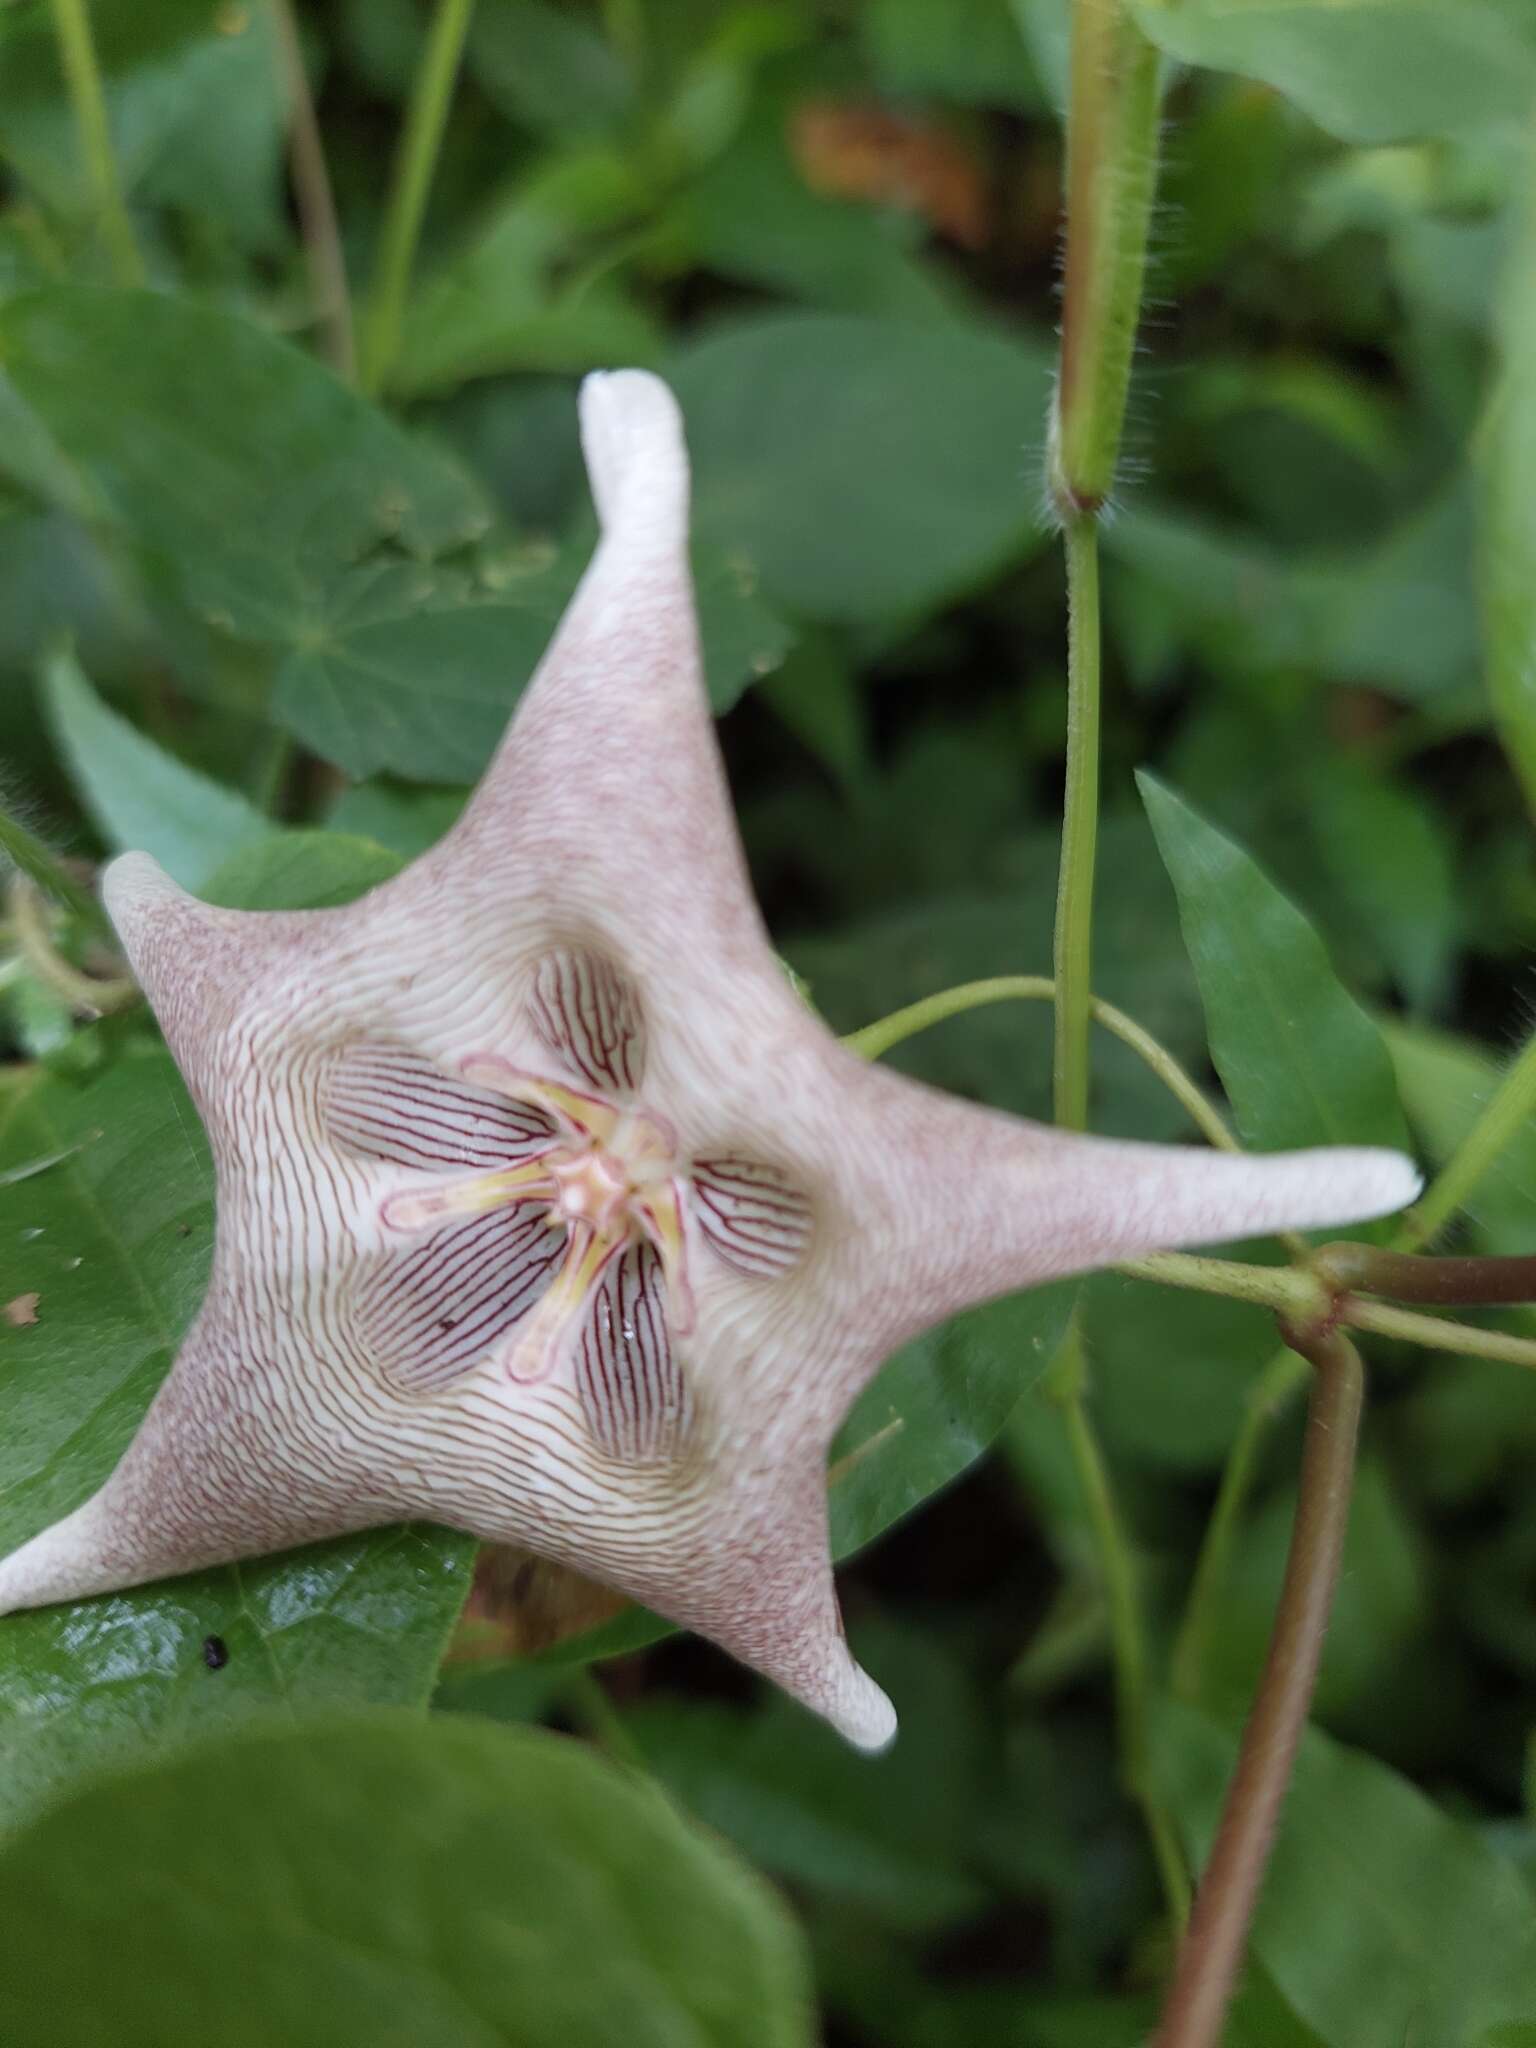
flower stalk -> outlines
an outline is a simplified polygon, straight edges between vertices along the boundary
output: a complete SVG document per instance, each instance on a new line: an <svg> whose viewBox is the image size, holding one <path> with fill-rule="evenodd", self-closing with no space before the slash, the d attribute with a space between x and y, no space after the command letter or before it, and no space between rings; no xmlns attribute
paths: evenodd
<svg viewBox="0 0 1536 2048"><path fill-rule="evenodd" d="M1270 1646L1209 1860L1201 1881L1154 2048L1216 2048L1241 1962L1250 1922L1312 1699L1347 1533L1364 1390L1364 1371L1354 1344L1338 1333L1286 1325L1286 1343L1312 1364L1314 1378L1290 1550Z"/></svg>
<svg viewBox="0 0 1536 2048"><path fill-rule="evenodd" d="M1431 1242L1464 1207L1470 1196L1522 1128L1536 1115L1536 1039L1533 1035L1513 1061L1475 1124L1422 1198L1409 1213L1396 1239L1396 1249L1410 1253Z"/></svg>
<svg viewBox="0 0 1536 2048"><path fill-rule="evenodd" d="M1126 1533L1103 1450L1090 1419L1086 1399L1087 1360L1079 1322L1075 1317L1050 1372L1049 1390L1060 1409L1103 1579L1113 1655L1120 1775L1123 1788L1140 1809L1170 1914L1180 1931L1188 1921L1190 1906L1189 1878L1173 1820L1156 1791L1150 1754L1148 1658L1135 1556Z"/></svg>
<svg viewBox="0 0 1536 2048"><path fill-rule="evenodd" d="M270 0L280 78L288 109L290 178L319 322L329 363L345 381L353 381L356 364L350 295L336 207L319 122L291 0Z"/></svg>
<svg viewBox="0 0 1536 2048"><path fill-rule="evenodd" d="M1091 517L1073 516L1065 530L1069 614L1068 707L1065 795L1054 938L1055 1010L1053 1081L1056 1122L1072 1130L1087 1129L1089 1102L1089 1030L1092 960L1092 924L1099 809L1101 662L1097 529Z"/></svg>
<svg viewBox="0 0 1536 2048"><path fill-rule="evenodd" d="M110 261L115 283L133 288L145 283L145 273L119 181L101 75L90 23L88 0L50 0L53 22L97 225Z"/></svg>
<svg viewBox="0 0 1536 2048"><path fill-rule="evenodd" d="M450 102L474 6L474 0L438 0L421 63L416 73L385 217L377 276L364 322L360 360L360 385L370 395L377 396L387 385L397 356L406 301L427 200L440 149Z"/></svg>

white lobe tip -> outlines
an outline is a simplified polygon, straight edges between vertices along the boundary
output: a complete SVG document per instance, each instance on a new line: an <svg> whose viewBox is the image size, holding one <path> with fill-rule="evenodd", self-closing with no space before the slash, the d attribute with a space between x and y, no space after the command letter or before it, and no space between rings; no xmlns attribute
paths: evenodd
<svg viewBox="0 0 1536 2048"><path fill-rule="evenodd" d="M582 383L580 398L582 444L594 500L604 529L676 544L685 539L688 504L688 469L681 414L672 392L660 378L639 369L592 373Z"/></svg>
<svg viewBox="0 0 1536 2048"><path fill-rule="evenodd" d="M1416 1200L1424 1186L1423 1176L1413 1161L1400 1152L1371 1148L1341 1148L1316 1155L1320 1163L1329 1162L1324 1209L1312 1227L1327 1228L1395 1213Z"/></svg>
<svg viewBox="0 0 1536 2048"><path fill-rule="evenodd" d="M122 854L110 862L101 873L100 888L101 898L115 929L129 948L146 921L169 904L194 902L149 853L135 851Z"/></svg>
<svg viewBox="0 0 1536 2048"><path fill-rule="evenodd" d="M895 1740L898 1729L897 1715L891 1701L880 1689L871 1683L869 1701L856 1721L844 1721L840 1729L851 1744L867 1754L876 1755L887 1751Z"/></svg>
<svg viewBox="0 0 1536 2048"><path fill-rule="evenodd" d="M847 1677L834 1701L820 1703L820 1710L839 1734L853 1746L869 1754L878 1754L889 1748L896 1736L898 1725L896 1712L888 1696L865 1671L850 1659Z"/></svg>

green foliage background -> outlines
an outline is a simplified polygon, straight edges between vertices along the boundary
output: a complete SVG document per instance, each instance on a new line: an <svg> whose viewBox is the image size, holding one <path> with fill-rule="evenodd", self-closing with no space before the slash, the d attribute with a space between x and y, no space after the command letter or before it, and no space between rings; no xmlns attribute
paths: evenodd
<svg viewBox="0 0 1536 2048"><path fill-rule="evenodd" d="M290 110L270 0L101 0L91 9L115 149L150 289L123 290L79 150L48 4L13 0L0 11L0 679L6 804L68 854L147 845L188 887L249 907L343 901L433 841L484 762L592 543L571 400L581 370L624 361L662 368L682 397L696 468L696 558L709 678L754 876L782 951L841 1030L956 981L1049 968L1065 700L1062 568L1038 510L1055 326L1063 0L482 0L474 14L395 359L377 404L333 376L284 167ZM731 2042L1130 2048L1149 2027L1171 1939L1135 1811L1117 1786L1106 1602L1060 1415L1041 1385L1070 1302L1059 1289L970 1316L903 1354L860 1402L839 1451L875 1444L833 1489L850 1632L904 1716L898 1747L872 1763L695 1643L659 1641L635 1616L539 1656L440 1666L473 1560L441 1531L394 1531L0 1625L0 2033L19 2044L222 2042ZM1123 501L1106 533L1107 775L1094 985L1225 1093L1246 1143L1411 1140L1431 1167L1461 1138L1530 1020L1536 736L1536 295L1526 134L1536 102L1536 0L1137 0L1170 65L1165 171ZM1364 1465L1317 1710L1229 2039L1233 2048L1529 2048L1536 2041L1532 1701L1536 1669L1536 1385L1513 1368L1375 1347ZM76 1503L121 1450L198 1300L212 1236L202 1134L142 1010L84 1024L8 944L0 947L0 1301L37 1294L36 1321L0 1324L0 1549ZM1081 1290L1093 1400L1142 1566L1157 1675L1156 1769L1193 1856L1208 1837L1280 1578L1299 1428L1259 1312L1103 1276ZM296 9L356 294L366 307L393 154L429 17L417 0L340 0ZM899 1048L908 1071L1007 1108L1049 1114L1050 1016L1000 1005ZM1201 1534L1233 1441L1273 1403L1253 1496L1177 1693L1165 1683ZM1536 1144L1520 1139L1458 1227L1467 1247L1528 1252L1536 1231ZM1118 1044L1097 1051L1095 1124L1131 1136L1187 1135L1180 1112ZM70 921L58 943L88 966L101 942Z"/></svg>

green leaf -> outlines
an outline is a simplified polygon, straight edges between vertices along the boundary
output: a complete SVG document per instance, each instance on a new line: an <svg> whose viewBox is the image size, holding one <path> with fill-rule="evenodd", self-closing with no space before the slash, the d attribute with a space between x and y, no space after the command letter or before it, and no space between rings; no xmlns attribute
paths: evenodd
<svg viewBox="0 0 1536 2048"><path fill-rule="evenodd" d="M732 708L751 684L778 671L795 640L792 628L758 593L756 575L751 565L704 549L694 549L693 568L707 687L712 708L719 715Z"/></svg>
<svg viewBox="0 0 1536 2048"><path fill-rule="evenodd" d="M931 96L965 105L1018 108L1033 113L1040 111L1044 96L1008 0L965 0L940 12L920 0L874 0L863 12L862 31L882 86L895 95Z"/></svg>
<svg viewBox="0 0 1536 2048"><path fill-rule="evenodd" d="M214 0L137 0L137 5L94 9L92 25L119 176L135 200L194 211L204 223L216 220L249 244L270 246L281 232L280 169L285 117L270 14L260 7L231 11ZM6 115L0 150L51 209L79 220L90 218L93 199L73 108L63 86L54 24L42 10L9 9L0 32L0 67L6 79Z"/></svg>
<svg viewBox="0 0 1536 2048"><path fill-rule="evenodd" d="M1024 1291L953 1319L902 1348L860 1394L837 1436L832 1453L831 1525L834 1556L844 1557L859 1549L964 1472L995 1442L1024 1391L1040 1377L1061 1342L1076 1296L1075 1282L1066 1282Z"/></svg>
<svg viewBox="0 0 1536 2048"><path fill-rule="evenodd" d="M43 665L43 689L58 743L86 809L111 849L148 851L183 886L195 889L220 862L245 845L272 834L272 823L244 798L165 752L97 697L71 651L57 651Z"/></svg>
<svg viewBox="0 0 1536 2048"><path fill-rule="evenodd" d="M1307 782L1308 817L1331 888L1346 922L1358 929L1360 945L1378 952L1411 1006L1421 1009L1436 1007L1444 995L1459 930L1451 847L1438 810L1410 785L1372 771L1349 754L1316 756Z"/></svg>
<svg viewBox="0 0 1536 2048"><path fill-rule="evenodd" d="M1051 362L1045 345L972 325L777 313L739 321L684 351L673 367L695 465L696 528L700 538L752 563L769 598L812 618L841 621L911 618L989 577L1043 539L1026 451L1040 446Z"/></svg>
<svg viewBox="0 0 1536 2048"><path fill-rule="evenodd" d="M1536 498L1529 487L1536 459L1536 189L1527 194L1525 229L1514 250L1498 327L1503 362L1481 441L1482 591L1488 689L1503 742L1525 792L1528 807L1536 812L1536 565Z"/></svg>
<svg viewBox="0 0 1536 2048"><path fill-rule="evenodd" d="M1386 1765L1312 1730L1303 1742L1274 1854L1253 1924L1252 1949L1292 2008L1329 2048L1397 2048L1416 2040L1442 2048L1471 2048L1488 2027L1536 2011L1536 1927L1529 1896L1515 1868ZM1202 1852L1210 1840L1235 1752L1235 1736L1190 1707L1168 1706L1159 1748L1166 1787L1193 1845Z"/></svg>
<svg viewBox="0 0 1536 2048"><path fill-rule="evenodd" d="M1403 1502L1379 1460L1368 1456L1359 1468L1352 1504L1344 1560L1317 1690L1315 1711L1334 1727L1368 1737L1376 1717L1391 1710L1414 1653L1427 1659L1427 1562ZM1239 1713L1252 1696L1263 1665L1288 1553L1294 1512L1294 1491L1283 1487L1268 1498L1241 1531L1209 1624L1202 1667L1202 1703ZM1413 1708L1398 1704L1394 1719L1400 1740Z"/></svg>
<svg viewBox="0 0 1536 2048"><path fill-rule="evenodd" d="M1048 972L1059 851L1054 831L1009 842L985 808L988 773L996 760L1006 779L1017 779L1000 750L990 750L983 766L966 775L963 748L936 749L932 774L949 780L940 803L930 801L930 783L904 790L878 822L863 808L859 840L828 838L866 898L887 882L905 883L904 863L959 856L979 879L964 891L916 884L901 907L852 922L822 937L787 941L785 953L836 1030L852 1031L921 996L964 982L1018 971ZM1130 1010L1177 1058L1197 1062L1205 1048L1200 1007L1180 953L1177 908L1144 820L1130 813L1105 821L1100 844L1101 906L1095 930L1095 990ZM895 1048L889 1063L914 1077L1017 1113L1049 1120L1051 1016L1046 1002L1008 1002L964 1014ZM1188 1132L1187 1118L1134 1054L1102 1032L1095 1039L1096 1110L1099 1127L1122 1135L1161 1139ZM968 828L967 810L981 816L981 842ZM921 832L911 829L914 812L924 820ZM869 879L855 865L863 852Z"/></svg>
<svg viewBox="0 0 1536 2048"><path fill-rule="evenodd" d="M156 1052L127 1055L88 1086L46 1077L11 1091L0 1110L0 1242L5 1248L5 1294L37 1293L36 1322L19 1328L0 1321L0 1555L78 1504L105 1478L130 1439L203 1294L212 1246L213 1173L197 1118L170 1060ZM107 1763L139 1760L183 1739L260 1715L331 1704L424 1703L467 1584L473 1545L445 1532L395 1528L119 1594L0 1619L0 1819L9 1820ZM200 1649L208 1635L222 1636L230 1655L224 1669L210 1671Z"/></svg>
<svg viewBox="0 0 1536 2048"><path fill-rule="evenodd" d="M710 1701L671 1698L644 1703L626 1717L626 1727L652 1770L690 1813L732 1841L751 1861L781 1879L879 1914L886 1923L913 1931L941 1926L978 1909L986 1894L965 1865L969 1837L979 1821L990 1758L984 1742L985 1721L974 1685L940 1640L912 1629L878 1626L856 1632L855 1653L901 1697L902 1725L896 1746L878 1759L857 1754L830 1729L776 1694L751 1713Z"/></svg>
<svg viewBox="0 0 1536 2048"><path fill-rule="evenodd" d="M475 78L492 102L514 123L560 139L617 128L633 108L634 88L618 50L594 25L544 0L508 0L508 4L477 10L468 44L468 61Z"/></svg>
<svg viewBox="0 0 1536 2048"><path fill-rule="evenodd" d="M355 778L387 770L414 780L467 783L478 777L495 749L518 697L545 650L557 614L543 593L522 603L477 603L438 608L413 606L402 591L399 609L357 611L344 602L332 617L312 622L302 646L287 654L278 672L272 700L272 713L296 738Z"/></svg>
<svg viewBox="0 0 1536 2048"><path fill-rule="evenodd" d="M614 271L601 238L629 225L643 196L630 167L617 154L595 150L553 160L507 194L464 247L414 289L405 317L400 355L390 374L391 388L406 395L445 391L469 379L509 371L581 371L613 363L648 364L660 350L660 335Z"/></svg>
<svg viewBox="0 0 1536 2048"><path fill-rule="evenodd" d="M271 832L266 838L244 848L217 870L200 892L207 900L230 908L253 910L329 909L349 902L398 873L403 863L400 855L371 840L351 833L315 829Z"/></svg>
<svg viewBox="0 0 1536 2048"><path fill-rule="evenodd" d="M1407 1137L1390 1060L1376 1026L1338 981L1313 927L1238 845L1211 826L1153 777L1137 777L1160 850L1178 895L1184 937L1204 1002L1212 1052L1245 1142L1260 1151L1346 1141L1405 1147Z"/></svg>
<svg viewBox="0 0 1536 2048"><path fill-rule="evenodd" d="M333 831L370 840L396 854L402 860L413 860L445 835L464 810L465 794L461 788L440 789L399 785L382 779L354 785L343 791L329 815L329 827Z"/></svg>
<svg viewBox="0 0 1536 2048"><path fill-rule="evenodd" d="M810 2041L807 1970L797 1930L767 1885L680 1817L655 1788L565 1738L462 1721L376 1715L282 1731L245 1734L84 1794L46 1816L0 1855L0 2031L11 2048L159 2048L194 2031L224 2048L333 2048L341 2040L440 2048L804 2048Z"/></svg>
<svg viewBox="0 0 1536 2048"><path fill-rule="evenodd" d="M1083 1288L1084 1331L1092 1367L1094 1407L1110 1453L1152 1468L1159 1476L1214 1470L1222 1464L1244 1417L1251 1387L1276 1348L1272 1324L1246 1304L1159 1287L1107 1273L1094 1276Z"/></svg>
<svg viewBox="0 0 1536 2048"><path fill-rule="evenodd" d="M1536 24L1523 0L1132 0L1138 21L1151 39L1179 60L1256 79L1288 96L1321 127L1349 142L1379 142L1514 129L1525 122L1536 87Z"/></svg>
<svg viewBox="0 0 1536 2048"><path fill-rule="evenodd" d="M837 312L941 322L956 314L962 304L948 279L921 255L924 224L918 214L893 208L877 210L813 191L790 153L789 142L798 95L784 91L759 95L739 136L689 187L679 206L679 225L702 264L720 275Z"/></svg>
<svg viewBox="0 0 1536 2048"><path fill-rule="evenodd" d="M549 642L585 563L578 547L551 556L514 561L500 598L466 592L460 577L439 578L429 569L364 570L335 587L323 617L314 617L277 672L272 712L298 739L355 778L385 770L412 781L471 782L482 773ZM752 566L704 548L694 550L693 567L707 685L714 710L728 710L754 681L775 671L793 641L790 626L760 598Z"/></svg>
<svg viewBox="0 0 1536 2048"><path fill-rule="evenodd" d="M461 548L484 533L490 516L477 491L447 458L414 441L312 359L238 317L160 295L60 286L22 296L0 307L0 352L13 391L77 470L84 471L157 581L208 626L261 644L302 646L333 610L332 592L361 559L427 559Z"/></svg>
<svg viewBox="0 0 1536 2048"><path fill-rule="evenodd" d="M1431 1163L1444 1165L1471 1131L1503 1078L1503 1063L1469 1039L1389 1018L1381 1025L1392 1057L1404 1107ZM1511 1257L1528 1255L1536 1238L1536 1126L1528 1124L1518 1131L1490 1174L1476 1187L1465 1221L1475 1245L1488 1253Z"/></svg>
<svg viewBox="0 0 1536 2048"><path fill-rule="evenodd" d="M1105 546L1121 573L1107 592L1108 605L1140 671L1151 682L1177 673L1179 654L1192 649L1225 690L1237 673L1262 678L1296 673L1379 689L1408 704L1431 700L1476 685L1479 661L1468 493L1457 488L1415 512L1367 547L1291 552L1165 511L1138 509L1109 528Z"/></svg>

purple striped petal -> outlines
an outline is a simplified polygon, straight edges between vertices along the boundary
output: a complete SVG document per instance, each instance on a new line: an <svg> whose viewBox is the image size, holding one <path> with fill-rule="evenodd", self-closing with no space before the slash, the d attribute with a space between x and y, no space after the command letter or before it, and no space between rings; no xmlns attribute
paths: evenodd
<svg viewBox="0 0 1536 2048"><path fill-rule="evenodd" d="M691 1422L692 1400L669 1336L666 1293L660 1258L649 1244L638 1244L610 1262L593 1293L576 1346L576 1387L597 1448L610 1458L627 1463L656 1463L675 1457Z"/></svg>
<svg viewBox="0 0 1536 2048"><path fill-rule="evenodd" d="M537 969L530 1007L535 1033L546 1048L563 1058L579 1079L605 1096L630 1094L638 1087L644 1068L645 1044L641 1003L631 981L606 958L589 950L565 949L546 955Z"/></svg>
<svg viewBox="0 0 1536 2048"><path fill-rule="evenodd" d="M352 1151L399 1166L421 1169L456 1167L472 1171L494 1171L540 1151L551 1143L557 1127L541 1109L449 1077L428 1060L399 1044L358 1043L348 1047L329 1072L324 1110L331 1135Z"/></svg>
<svg viewBox="0 0 1536 2048"><path fill-rule="evenodd" d="M753 1277L776 1278L791 1271L804 1255L813 1226L810 1199L777 1167L738 1158L724 1157L695 1162L692 1181L698 1225L711 1248L736 1270Z"/></svg>
<svg viewBox="0 0 1536 2048"><path fill-rule="evenodd" d="M538 1304L565 1252L566 1232L550 1228L543 1212L506 1206L434 1233L403 1253L396 1253L361 1283L356 1301L360 1330L372 1358L395 1385L417 1392L444 1386L478 1366Z"/></svg>

